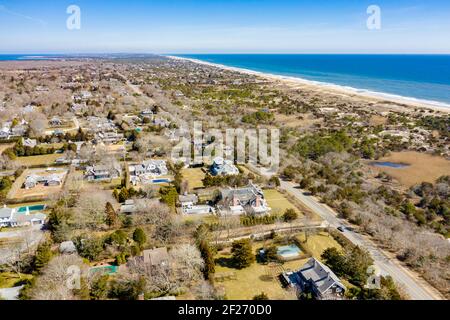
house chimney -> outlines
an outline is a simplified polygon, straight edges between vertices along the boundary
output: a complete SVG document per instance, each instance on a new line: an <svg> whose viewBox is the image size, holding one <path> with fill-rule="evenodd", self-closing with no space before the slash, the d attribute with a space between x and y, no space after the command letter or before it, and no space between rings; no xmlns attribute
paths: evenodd
<svg viewBox="0 0 450 320"><path fill-rule="evenodd" d="M239 201L236 195L233 195L233 206L238 206L239 205Z"/></svg>
<svg viewBox="0 0 450 320"><path fill-rule="evenodd" d="M259 208L261 205L261 197L258 195L256 198L256 208Z"/></svg>

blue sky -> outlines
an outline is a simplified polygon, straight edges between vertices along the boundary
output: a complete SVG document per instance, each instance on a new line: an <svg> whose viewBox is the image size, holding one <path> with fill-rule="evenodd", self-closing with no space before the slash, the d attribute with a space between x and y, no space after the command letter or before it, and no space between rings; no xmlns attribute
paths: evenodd
<svg viewBox="0 0 450 320"><path fill-rule="evenodd" d="M79 0L68 1L42 0L0 0L0 53L95 53L99 52L180 53L450 53L450 0L369 0L311 0L307 1L259 0L146 0L109 1ZM381 8L382 25L380 30L367 30L367 7L373 3ZM81 29L71 31L66 28L67 8L71 3L81 8Z"/></svg>

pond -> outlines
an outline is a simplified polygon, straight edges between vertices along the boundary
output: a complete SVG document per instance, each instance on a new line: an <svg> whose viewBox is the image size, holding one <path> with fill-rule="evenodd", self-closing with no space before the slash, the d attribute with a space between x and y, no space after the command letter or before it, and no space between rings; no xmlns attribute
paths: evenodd
<svg viewBox="0 0 450 320"><path fill-rule="evenodd" d="M371 166L382 167L386 167L398 169L408 167L411 165L403 163L387 162L371 162L370 164Z"/></svg>

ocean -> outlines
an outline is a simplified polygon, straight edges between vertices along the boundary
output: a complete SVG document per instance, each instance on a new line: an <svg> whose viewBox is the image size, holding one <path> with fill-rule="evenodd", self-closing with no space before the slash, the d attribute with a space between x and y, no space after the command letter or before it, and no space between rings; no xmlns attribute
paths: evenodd
<svg viewBox="0 0 450 320"><path fill-rule="evenodd" d="M413 100L421 100L429 103L450 107L450 55L368 55L346 54L184 54L175 56L198 60L206 62L271 74L302 79L317 82L351 88L358 92L362 92L404 97Z"/></svg>
<svg viewBox="0 0 450 320"><path fill-rule="evenodd" d="M41 60L45 60L61 58L61 56L50 55L40 54L32 54L28 55L24 54L0 54L0 61L11 61L30 60L34 60L38 61Z"/></svg>
<svg viewBox="0 0 450 320"><path fill-rule="evenodd" d="M391 55L325 54L185 54L176 56L232 67L287 77L299 78L310 81L350 88L357 92L407 98L416 101L421 101L450 108L450 55ZM0 61L11 60L43 60L67 58L96 57L114 57L108 54L104 55L99 54L87 55L13 54L4 55L0 54ZM117 57L132 57L132 54L126 55L117 54Z"/></svg>

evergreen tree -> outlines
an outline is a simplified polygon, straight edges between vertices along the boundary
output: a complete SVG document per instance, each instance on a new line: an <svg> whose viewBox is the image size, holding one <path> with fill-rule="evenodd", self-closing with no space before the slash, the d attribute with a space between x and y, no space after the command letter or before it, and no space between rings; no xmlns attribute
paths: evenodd
<svg viewBox="0 0 450 320"><path fill-rule="evenodd" d="M242 269L248 267L253 263L254 263L256 259L254 254L253 253L251 242L249 239L245 239L241 240L238 240L234 242L233 242L231 251L233 255L233 260L235 265L238 269Z"/></svg>
<svg viewBox="0 0 450 320"><path fill-rule="evenodd" d="M133 234L133 240L138 243L139 247L142 248L143 248L146 242L147 242L147 238L145 233L143 229L139 228L136 228Z"/></svg>
<svg viewBox="0 0 450 320"><path fill-rule="evenodd" d="M33 263L34 269L38 272L51 260L52 256L51 246L52 244L50 240L47 240L47 241L40 243L37 248Z"/></svg>
<svg viewBox="0 0 450 320"><path fill-rule="evenodd" d="M202 240L199 244L199 249L202 257L205 263L203 271L205 279L210 280L212 280L212 276L215 272L215 265L214 254L209 244L206 240Z"/></svg>
<svg viewBox="0 0 450 320"><path fill-rule="evenodd" d="M109 227L113 227L117 225L118 221L118 216L111 203L107 201L105 209L106 217L106 223Z"/></svg>

